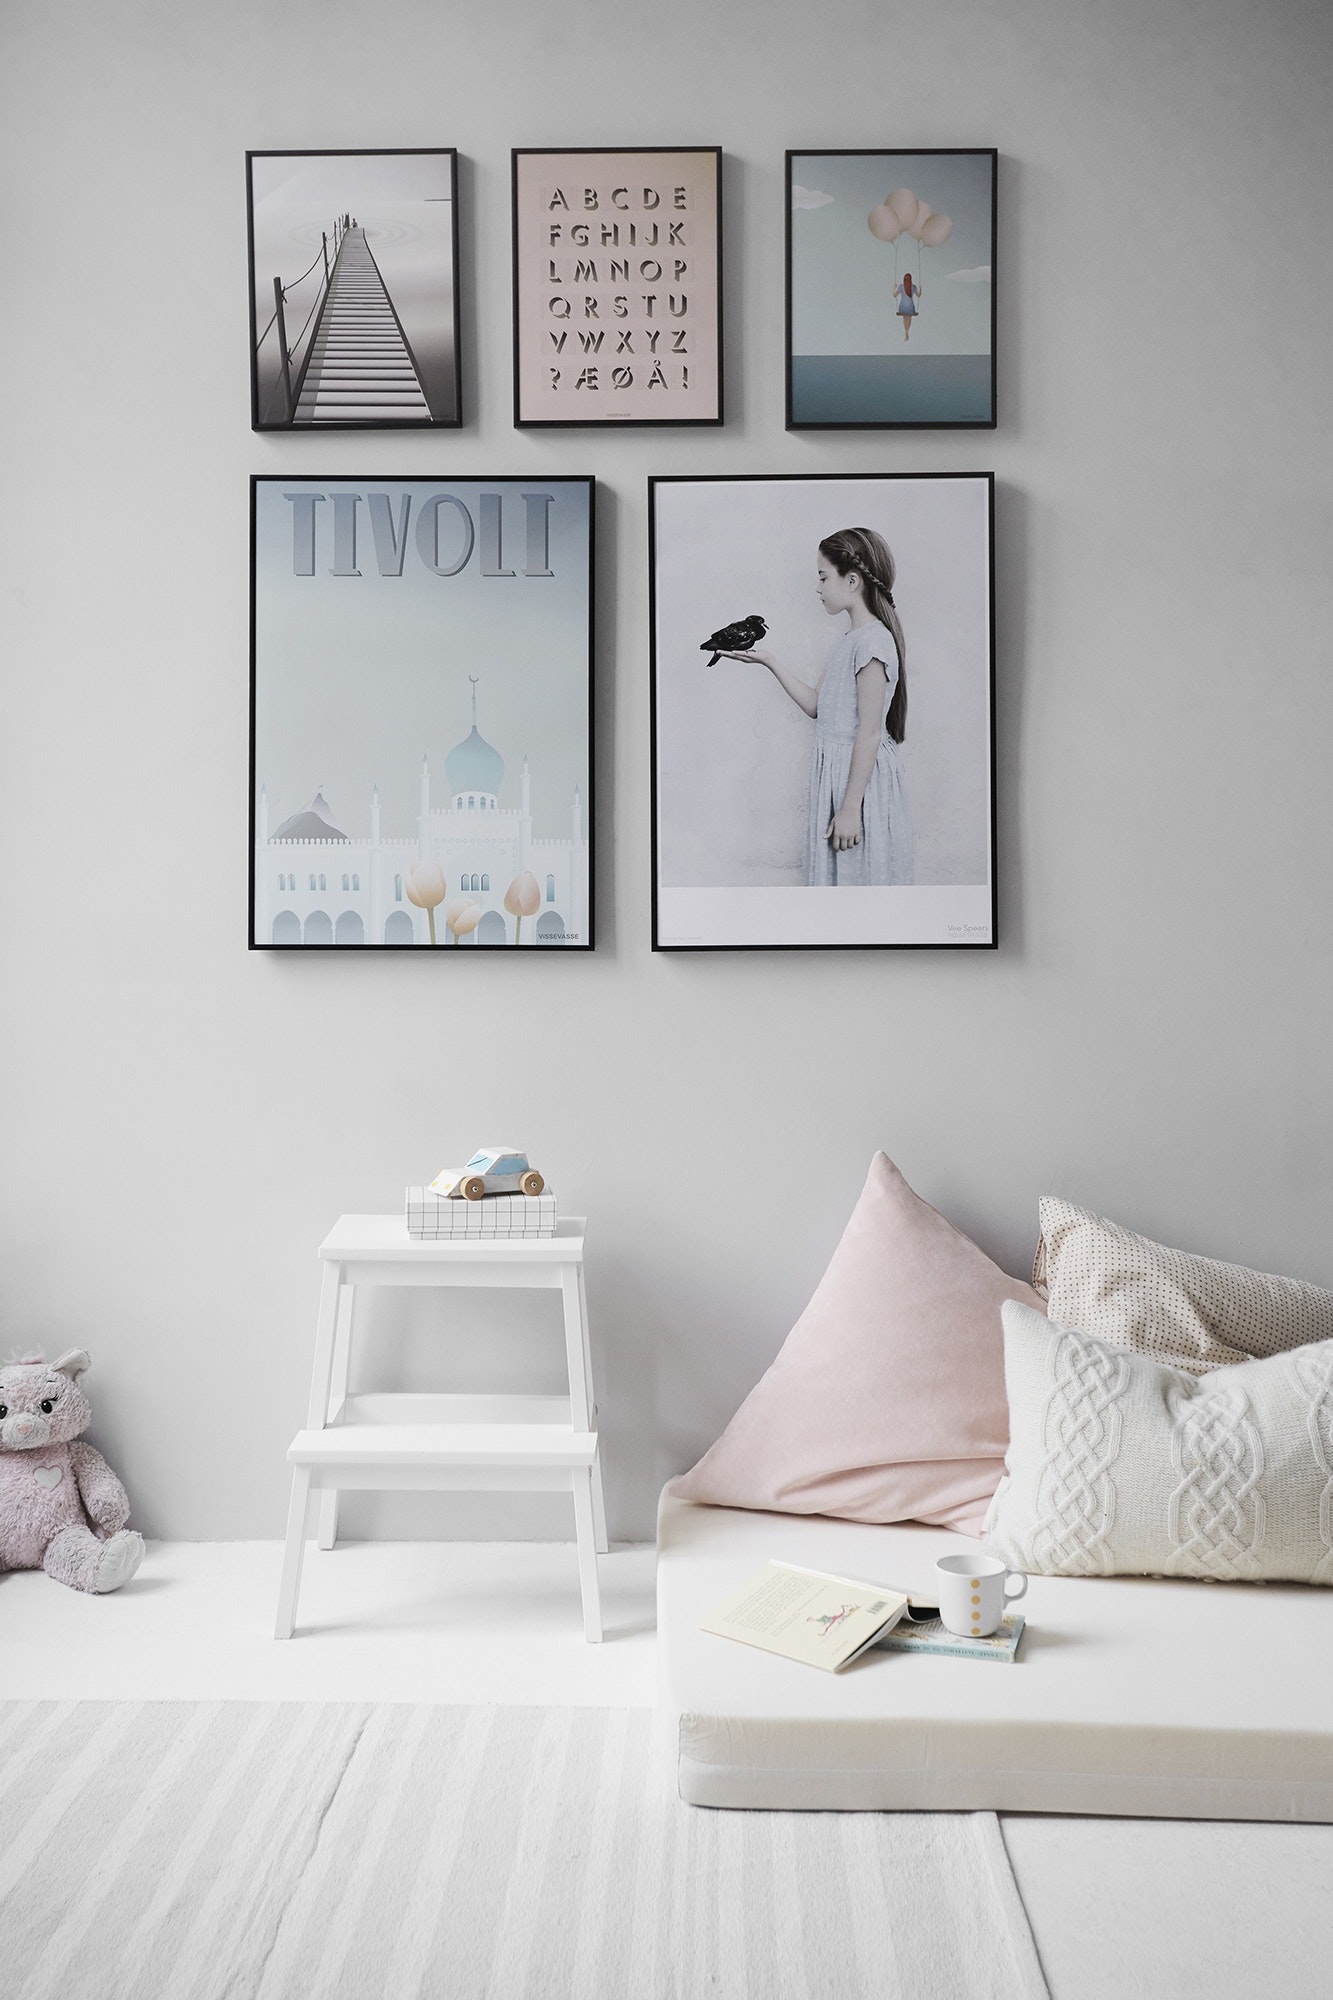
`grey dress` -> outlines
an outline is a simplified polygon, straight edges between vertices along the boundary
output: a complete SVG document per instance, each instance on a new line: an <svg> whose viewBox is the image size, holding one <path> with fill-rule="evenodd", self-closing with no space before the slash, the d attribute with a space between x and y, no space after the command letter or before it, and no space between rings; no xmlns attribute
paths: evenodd
<svg viewBox="0 0 1333 2000"><path fill-rule="evenodd" d="M900 752L882 723L879 747L863 799L861 818L862 839L855 847L837 852L825 835L845 793L858 729L857 673L873 659L882 661L885 671L884 717L898 682L897 652L892 635L880 621L874 619L834 641L820 687L809 786L806 839L806 880L808 886L910 885L913 880L913 835Z"/></svg>

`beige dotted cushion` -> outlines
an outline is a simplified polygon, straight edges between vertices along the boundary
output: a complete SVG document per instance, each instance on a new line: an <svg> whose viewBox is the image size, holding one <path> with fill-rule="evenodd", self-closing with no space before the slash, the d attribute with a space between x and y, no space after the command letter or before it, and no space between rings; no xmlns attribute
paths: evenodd
<svg viewBox="0 0 1333 2000"><path fill-rule="evenodd" d="M1333 1582L1333 1340L1213 1370L1201 1379L1057 1324L1016 1300L1002 1306L1011 1436L1005 1472L984 1521L988 1550L1016 1570L1076 1577L1132 1573L1247 1581L1287 1579L1326 1585Z"/></svg>
<svg viewBox="0 0 1333 2000"><path fill-rule="evenodd" d="M1034 1284L1047 1298L1051 1320L1196 1374L1333 1337L1333 1293L1309 1283L1263 1273L1171 1249L1061 1199L1047 1196L1039 1202L1040 1236L1034 1269Z"/></svg>

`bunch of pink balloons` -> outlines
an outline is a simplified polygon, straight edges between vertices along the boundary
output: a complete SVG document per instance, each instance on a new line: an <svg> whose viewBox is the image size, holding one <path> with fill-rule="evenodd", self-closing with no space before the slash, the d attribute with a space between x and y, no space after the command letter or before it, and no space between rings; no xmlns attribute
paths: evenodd
<svg viewBox="0 0 1333 2000"><path fill-rule="evenodd" d="M952 221L948 216L934 212L928 203L919 199L910 189L900 188L891 192L880 205L871 210L867 218L870 231L879 240L886 243L895 242L899 235L905 233L926 247L939 247L947 240L952 230Z"/></svg>

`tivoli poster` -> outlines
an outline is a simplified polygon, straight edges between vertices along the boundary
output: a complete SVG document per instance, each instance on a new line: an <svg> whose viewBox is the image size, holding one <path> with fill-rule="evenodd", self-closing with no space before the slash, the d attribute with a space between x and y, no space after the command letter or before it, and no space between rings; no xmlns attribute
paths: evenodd
<svg viewBox="0 0 1333 2000"><path fill-rule="evenodd" d="M591 549L593 481L583 478L513 480L339 479L260 476L253 480L251 947L256 948L588 948L592 945L591 812Z"/></svg>

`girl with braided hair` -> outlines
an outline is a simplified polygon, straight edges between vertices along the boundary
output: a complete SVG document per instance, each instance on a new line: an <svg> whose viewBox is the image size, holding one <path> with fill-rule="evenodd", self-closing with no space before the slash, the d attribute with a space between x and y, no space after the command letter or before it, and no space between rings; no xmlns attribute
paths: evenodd
<svg viewBox="0 0 1333 2000"><path fill-rule="evenodd" d="M764 666L794 702L816 722L806 814L806 885L821 887L905 885L913 882L913 834L899 747L904 739L907 708L905 640L893 596L896 568L889 546L875 530L860 527L841 530L819 542L816 589L827 615L848 618L848 625L830 648L822 676L814 686L799 678L766 650L727 655Z"/></svg>

